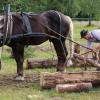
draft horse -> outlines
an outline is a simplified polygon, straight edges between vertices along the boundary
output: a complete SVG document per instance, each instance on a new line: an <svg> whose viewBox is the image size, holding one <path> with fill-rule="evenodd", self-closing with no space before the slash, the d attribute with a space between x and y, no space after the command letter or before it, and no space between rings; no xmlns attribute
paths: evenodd
<svg viewBox="0 0 100 100"><path fill-rule="evenodd" d="M58 63L56 69L58 71L64 71L65 64L67 59L68 52L66 48L65 41L67 36L68 37L70 34L71 29L72 31L71 25L72 27L72 20L68 17L61 13L57 11L47 11L45 12L36 14L16 13L10 14L10 15L6 17L6 22L4 16L1 16L0 23L1 24L0 29L0 46L6 45L12 48L13 54L17 64L17 75L18 73L17 79L23 79L23 69L24 53L24 49L25 45L38 45L48 40L52 42L56 51L56 52L58 59Z"/></svg>

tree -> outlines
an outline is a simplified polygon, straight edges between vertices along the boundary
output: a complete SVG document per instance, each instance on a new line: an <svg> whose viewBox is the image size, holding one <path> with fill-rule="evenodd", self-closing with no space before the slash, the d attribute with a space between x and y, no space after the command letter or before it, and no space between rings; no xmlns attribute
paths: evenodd
<svg viewBox="0 0 100 100"><path fill-rule="evenodd" d="M80 11L79 0L48 0L48 4L47 9L50 10L50 9L60 11L63 13L72 17L75 17L79 12Z"/></svg>
<svg viewBox="0 0 100 100"><path fill-rule="evenodd" d="M89 19L89 25L91 25L91 21L93 17L95 17L99 16L100 12L100 0L79 0L81 1L80 5L81 3L81 10L84 15L88 15Z"/></svg>
<svg viewBox="0 0 100 100"><path fill-rule="evenodd" d="M80 0L64 0L65 12L66 14L72 17L74 17L79 13L80 9L80 4L79 6L80 1L79 3Z"/></svg>

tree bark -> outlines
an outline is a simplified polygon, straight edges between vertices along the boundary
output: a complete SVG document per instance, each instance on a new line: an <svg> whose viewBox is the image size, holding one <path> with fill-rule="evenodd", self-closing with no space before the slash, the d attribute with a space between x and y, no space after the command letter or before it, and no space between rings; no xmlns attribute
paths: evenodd
<svg viewBox="0 0 100 100"><path fill-rule="evenodd" d="M92 89L92 83L75 83L73 84L60 84L56 85L56 91L60 93L69 92L87 92Z"/></svg>
<svg viewBox="0 0 100 100"><path fill-rule="evenodd" d="M68 72L62 73L58 72L54 73L41 73L40 78L40 84L41 88L46 89L48 89L56 87L57 84L61 84L74 83L87 82L91 82L94 87L99 86L100 86L100 72L95 71L95 72L88 71L85 71L81 72Z"/></svg>
<svg viewBox="0 0 100 100"><path fill-rule="evenodd" d="M92 17L93 16L89 15L89 24L87 25L91 26L92 25L91 20L92 22Z"/></svg>

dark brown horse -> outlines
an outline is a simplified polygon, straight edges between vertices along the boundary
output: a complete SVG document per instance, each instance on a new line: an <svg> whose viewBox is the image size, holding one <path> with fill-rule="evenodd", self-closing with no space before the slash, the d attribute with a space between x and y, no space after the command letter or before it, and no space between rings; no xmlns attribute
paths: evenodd
<svg viewBox="0 0 100 100"><path fill-rule="evenodd" d="M68 54L65 44L66 37L69 35L70 31L70 24L72 24L70 19L61 13L56 11L48 11L46 12L45 12L37 14L31 14L19 13L15 13L9 16L7 21L8 23L9 22L7 27L7 22L2 28L1 26L0 31L1 29L0 38L0 46L5 45L6 45L12 48L13 53L17 64L17 71L18 77L23 77L23 69L24 53L24 49L25 45L38 45L48 40L52 42L56 51L58 58L57 71L64 71L64 68L67 58L66 58ZM23 16L27 16L28 20L26 18L26 23ZM32 32L27 32L30 30L28 29L29 27ZM27 21L29 21L28 26L27 25ZM3 19L4 21L4 18L2 18L1 23ZM3 28L5 27L6 25L6 28ZM9 24L10 22L10 26Z"/></svg>

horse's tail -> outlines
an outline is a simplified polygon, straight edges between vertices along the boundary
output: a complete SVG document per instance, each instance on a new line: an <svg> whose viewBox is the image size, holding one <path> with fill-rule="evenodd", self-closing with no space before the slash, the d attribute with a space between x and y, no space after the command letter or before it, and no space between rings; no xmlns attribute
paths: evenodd
<svg viewBox="0 0 100 100"><path fill-rule="evenodd" d="M73 40L73 24L72 19L68 16L66 16L68 23L69 21L70 26L69 30L70 28L69 32L69 35L68 35L71 40ZM70 51L70 55L72 58L74 51L74 46L72 42L70 41L69 40Z"/></svg>

